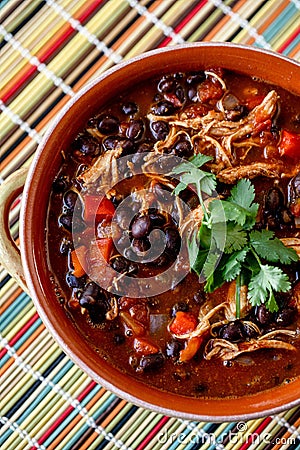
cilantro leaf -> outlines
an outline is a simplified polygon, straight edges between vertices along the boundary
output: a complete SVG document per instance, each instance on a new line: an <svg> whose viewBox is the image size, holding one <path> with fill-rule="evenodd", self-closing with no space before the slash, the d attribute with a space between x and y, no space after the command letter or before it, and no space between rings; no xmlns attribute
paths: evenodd
<svg viewBox="0 0 300 450"><path fill-rule="evenodd" d="M249 211L251 211L253 206L253 204L255 197L255 192L254 187L250 181L249 179L242 179L238 181L236 185L232 188L230 197L228 199L229 202L234 203L241 206L245 209Z"/></svg>
<svg viewBox="0 0 300 450"><path fill-rule="evenodd" d="M179 192L180 192L186 187L190 184L195 184L197 188L197 193L200 198L203 192L210 196L216 188L217 182L216 177L213 173L204 171L200 167L206 163L212 160L212 157L202 154L198 154L192 158L188 161L184 162L173 168L171 175L180 175L180 181L179 185L175 188L174 192L177 196Z"/></svg>
<svg viewBox="0 0 300 450"><path fill-rule="evenodd" d="M253 306L257 306L264 304L269 308L271 312L278 310L278 306L275 300L274 292L287 292L291 287L288 277L280 268L268 265L260 264L260 270L252 276L250 282L248 286L248 298L250 302Z"/></svg>
<svg viewBox="0 0 300 450"><path fill-rule="evenodd" d="M181 182L180 181L173 191L173 194L177 195L188 187L187 186L185 183Z"/></svg>
<svg viewBox="0 0 300 450"><path fill-rule="evenodd" d="M259 231L253 230L259 206L255 201L255 188L249 179L240 179L232 189L229 197L225 200L211 197L208 207L204 202L203 193L212 197L217 185L217 180L215 175L200 168L212 159L209 155L197 154L196 156L174 168L172 174L180 175L179 183L174 190L174 194L177 195L188 186L197 192L204 217L199 226L198 230L187 244L191 269L197 273L201 281L206 281L205 292L212 292L227 282L235 280L237 288L236 295L236 313L239 318L239 287L242 283L248 285L248 299L253 306L264 304L271 311L277 311L278 307L275 296L275 292L287 292L291 287L288 277L280 268L262 263L261 259L275 263L289 264L299 260L296 252L292 249L287 247L277 238L273 232L266 230Z"/></svg>
<svg viewBox="0 0 300 450"><path fill-rule="evenodd" d="M232 188L230 197L223 202L224 209L227 220L234 220L242 226L247 229L252 228L255 223L259 205L256 203L254 203L255 196L255 192L254 187L248 179L240 179L236 185Z"/></svg>
<svg viewBox="0 0 300 450"><path fill-rule="evenodd" d="M214 252L210 251L207 256L203 269L204 275L206 279L206 283L204 287L205 292L211 293L224 284L224 278L223 278L220 264L221 256L218 252Z"/></svg>
<svg viewBox="0 0 300 450"><path fill-rule="evenodd" d="M274 232L266 230L259 231L252 231L250 234L250 243L255 250L258 255L268 261L273 262L280 262L284 264L289 264L298 261L298 256L295 250L287 247L276 237Z"/></svg>
<svg viewBox="0 0 300 450"><path fill-rule="evenodd" d="M207 163L208 162L213 160L213 157L199 153L198 154L193 156L189 161L198 168Z"/></svg>
<svg viewBox="0 0 300 450"><path fill-rule="evenodd" d="M225 253L231 253L240 250L242 250L244 246L246 246L248 242L248 238L247 233L240 225L236 224L233 222L227 222L226 235L226 240L224 250Z"/></svg>
<svg viewBox="0 0 300 450"><path fill-rule="evenodd" d="M242 250L238 251L235 252L230 255L226 255L226 261L221 265L223 266L222 271L223 277L225 281L233 281L241 272L242 268L242 264L245 260L247 254L249 250L246 246Z"/></svg>

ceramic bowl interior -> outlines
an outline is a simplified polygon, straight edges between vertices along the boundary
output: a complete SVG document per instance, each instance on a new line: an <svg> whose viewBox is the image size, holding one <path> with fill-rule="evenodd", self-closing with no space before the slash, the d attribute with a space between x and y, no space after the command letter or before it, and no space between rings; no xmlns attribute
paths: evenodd
<svg viewBox="0 0 300 450"><path fill-rule="evenodd" d="M21 218L21 251L27 284L40 316L56 340L69 357L92 378L117 395L140 406L173 416L190 419L216 421L246 419L270 414L299 404L300 378L293 382L270 391L239 399L199 399L182 397L169 393L164 393L152 387L147 386L112 367L93 350L72 323L57 300L54 287L50 280L45 243L45 229L48 201L52 181L62 162L61 151L67 148L89 117L93 116L106 102L139 81L171 71L195 71L203 68L221 66L225 68L258 77L300 95L300 64L269 52L253 48L227 44L208 43L179 46L150 52L134 59L120 64L89 84L74 97L68 103L51 125L38 150L27 180L23 197L23 208Z"/></svg>

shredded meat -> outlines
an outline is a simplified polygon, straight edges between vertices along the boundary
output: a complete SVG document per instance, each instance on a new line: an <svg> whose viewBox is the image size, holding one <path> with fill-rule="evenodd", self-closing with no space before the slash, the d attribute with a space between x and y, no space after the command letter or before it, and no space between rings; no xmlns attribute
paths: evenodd
<svg viewBox="0 0 300 450"><path fill-rule="evenodd" d="M115 148L117 149L107 151L103 154L100 155L90 168L81 174L78 178L84 182L86 188L89 189L89 186L97 182L100 187L105 191L110 190L118 181L118 174L117 159L121 154L123 150L122 147Z"/></svg>
<svg viewBox="0 0 300 450"><path fill-rule="evenodd" d="M260 163L261 162L248 165L233 167L221 170L217 175L218 179L222 182L232 184L238 180L243 178L247 178L252 179L258 176L265 176L271 178L275 178L279 177L283 169L282 165L278 164Z"/></svg>

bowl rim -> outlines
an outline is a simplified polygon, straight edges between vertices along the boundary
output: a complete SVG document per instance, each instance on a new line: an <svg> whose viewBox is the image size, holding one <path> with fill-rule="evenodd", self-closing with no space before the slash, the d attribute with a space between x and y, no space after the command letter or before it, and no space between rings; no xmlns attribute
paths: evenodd
<svg viewBox="0 0 300 450"><path fill-rule="evenodd" d="M189 399L194 406L194 413L181 407L179 402L177 408L167 403L157 404L158 395L154 404L150 401L144 400L146 392L150 396L149 388L142 383L136 383L140 388L139 394L133 394L130 386L126 389L117 387L110 377L106 367L106 377L102 378L90 365L85 355L80 356L72 344L70 345L59 331L40 300L47 295L39 276L39 268L36 264L36 254L39 250L32 248L33 242L29 242L27 225L28 219L33 216L31 210L38 195L39 182L41 175L39 165L45 150L51 141L53 133L70 110L78 101L105 79L110 78L115 72L124 71L128 65L139 63L165 53L182 52L188 48L192 48L200 50L206 48L217 48L221 50L232 49L239 49L244 52L250 52L254 55L259 53L291 65L300 71L300 63L288 57L279 54L271 50L261 49L247 45L218 42L199 42L197 43L185 44L148 51L128 60L119 63L94 79L90 81L73 96L64 106L51 122L39 145L30 168L24 189L20 218L20 246L26 281L36 308L43 322L56 341L72 361L76 364L89 376L106 389L129 402L165 415L190 420L223 422L228 421L247 420L281 412L294 407L300 404L300 397L296 398L299 391L300 377L289 384L268 390L277 394L281 390L282 400L271 403L266 401L264 392L251 395L252 402L250 408L244 408L241 404L247 397L216 399L212 398L204 399ZM202 404L204 412L195 412L197 410L195 402ZM170 396L175 399L180 402L181 397L176 394ZM221 412L218 414L210 414L211 409ZM164 395L162 391L157 391L160 396ZM227 413L231 406L232 413ZM296 394L292 395L294 386ZM151 392L156 388L150 387Z"/></svg>

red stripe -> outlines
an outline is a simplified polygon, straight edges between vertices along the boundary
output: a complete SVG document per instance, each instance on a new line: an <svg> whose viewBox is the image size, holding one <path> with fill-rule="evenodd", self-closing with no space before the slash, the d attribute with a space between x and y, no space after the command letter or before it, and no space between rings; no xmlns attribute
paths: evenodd
<svg viewBox="0 0 300 450"><path fill-rule="evenodd" d="M39 317L37 313L35 313L27 323L19 330L9 342L9 346L13 346L21 337L33 324ZM1 358L7 353L7 349L5 348L3 348L0 352L0 358Z"/></svg>
<svg viewBox="0 0 300 450"><path fill-rule="evenodd" d="M70 24L68 30L60 37L55 41L51 48L41 55L38 58L41 63L45 63L45 61L51 57L54 53L69 37L74 31L74 29ZM18 80L10 90L2 98L2 100L5 104L37 70L37 66L29 66L28 70L24 76ZM80 17L76 19L82 24L94 11L104 0L95 0L90 6Z"/></svg>
<svg viewBox="0 0 300 450"><path fill-rule="evenodd" d="M191 19L207 2L209 0L203 0L199 2L195 8L191 11L189 13L174 29L175 32L179 32ZM158 48L166 46L166 45L172 41L172 38L170 37L166 37L158 46Z"/></svg>
<svg viewBox="0 0 300 450"><path fill-rule="evenodd" d="M246 450L257 438L258 440L258 436L266 427L272 420L272 418L270 417L268 417L263 420L263 422L256 428L255 432L250 434L247 438L246 442L242 444L239 450Z"/></svg>
<svg viewBox="0 0 300 450"><path fill-rule="evenodd" d="M157 434L166 423L168 422L169 418L170 417L164 416L156 425L147 436L139 445L136 449L136 450L140 450L144 449L149 442L154 438L155 438Z"/></svg>
<svg viewBox="0 0 300 450"><path fill-rule="evenodd" d="M48 429L38 440L37 442L38 444L42 444L55 430L69 415L75 408L73 406L69 406L61 415ZM77 398L78 402L83 400L85 396L87 396L96 385L97 383L93 381L82 391L82 392ZM29 450L37 450L37 449L36 445Z"/></svg>
<svg viewBox="0 0 300 450"><path fill-rule="evenodd" d="M290 45L293 40L297 38L297 37L300 33L300 26L299 28L295 30L295 31L287 40L278 50L278 52L282 52Z"/></svg>

